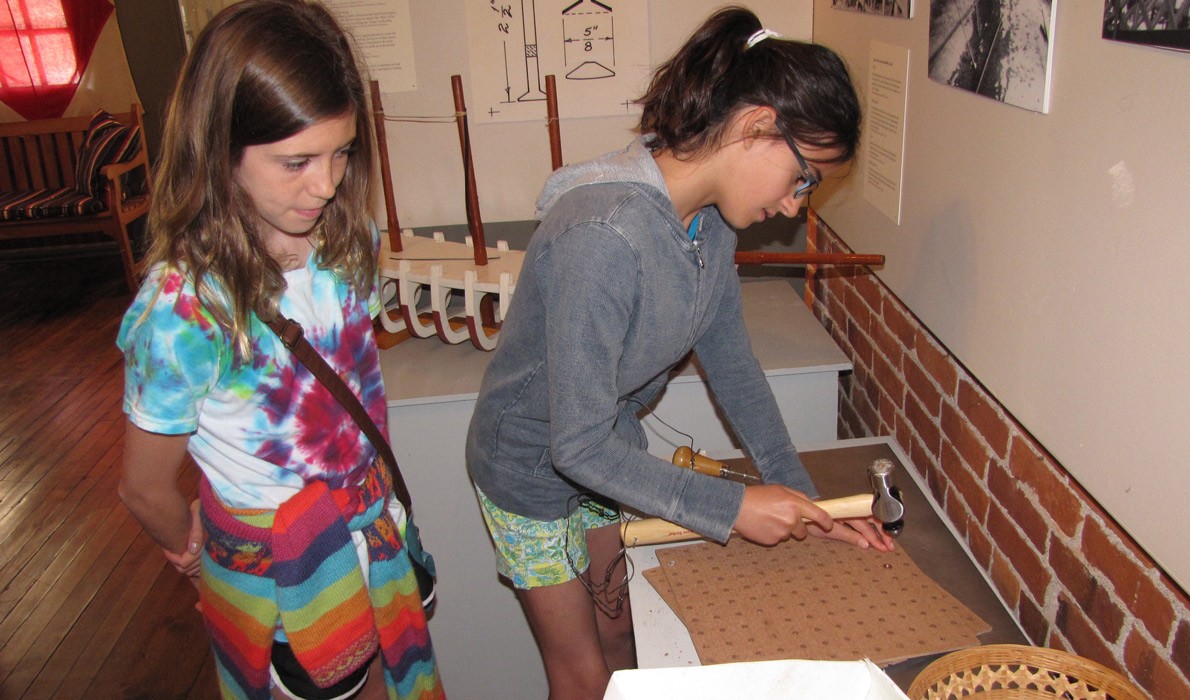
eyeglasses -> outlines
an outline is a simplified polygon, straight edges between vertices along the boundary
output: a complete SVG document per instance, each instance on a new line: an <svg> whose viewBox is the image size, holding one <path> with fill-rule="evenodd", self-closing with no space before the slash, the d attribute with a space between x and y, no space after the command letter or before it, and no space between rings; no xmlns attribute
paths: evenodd
<svg viewBox="0 0 1190 700"><path fill-rule="evenodd" d="M805 159L798 149L793 139L787 135L783 135L786 141L793 153L801 170L801 174L800 183L794 188L793 195L795 199L803 197L808 195L816 189L820 182L819 179L809 167Z"/></svg>

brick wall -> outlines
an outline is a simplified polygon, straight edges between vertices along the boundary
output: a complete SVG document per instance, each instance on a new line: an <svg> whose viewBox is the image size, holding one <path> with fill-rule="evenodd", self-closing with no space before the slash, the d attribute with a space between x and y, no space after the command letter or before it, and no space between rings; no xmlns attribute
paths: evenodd
<svg viewBox="0 0 1190 700"><path fill-rule="evenodd" d="M902 448L1001 595L1033 644L1065 649L1125 673L1156 699L1190 698L1190 600L1059 464L867 268L835 266L807 270L806 303L854 364L854 372L841 381L839 429L840 437L892 436ZM852 252L834 232L811 212L807 248L824 252Z"/></svg>

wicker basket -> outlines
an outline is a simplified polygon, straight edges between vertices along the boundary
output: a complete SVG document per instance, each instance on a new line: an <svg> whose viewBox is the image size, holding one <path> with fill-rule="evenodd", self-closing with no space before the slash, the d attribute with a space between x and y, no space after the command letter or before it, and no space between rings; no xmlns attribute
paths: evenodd
<svg viewBox="0 0 1190 700"><path fill-rule="evenodd" d="M981 698L993 699L1050 700L1058 698L1077 700L1147 700L1146 696L1134 685L1118 673L1091 660L1055 649L1009 644L1000 644L976 647L947 654L930 664L916 677L907 694L911 700L950 700L979 694Z"/></svg>

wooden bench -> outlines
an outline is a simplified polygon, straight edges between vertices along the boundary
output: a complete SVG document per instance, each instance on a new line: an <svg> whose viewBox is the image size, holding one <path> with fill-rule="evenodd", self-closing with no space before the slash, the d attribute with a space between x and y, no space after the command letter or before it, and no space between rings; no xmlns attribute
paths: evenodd
<svg viewBox="0 0 1190 700"><path fill-rule="evenodd" d="M9 208L16 202L47 197L59 190L59 201L70 201L70 207L57 206L16 213L6 208L0 221L0 239L37 238L86 233L102 233L114 241L120 253L128 287L134 292L139 284L127 225L148 213L150 176L147 150L142 129L138 128L139 151L126 162L104 165L99 169L106 186L98 202L88 197L75 178L81 150L93 117L81 116L66 118L0 123L0 196ZM142 127L143 115L140 105L133 103L129 112L110 114L123 125Z"/></svg>

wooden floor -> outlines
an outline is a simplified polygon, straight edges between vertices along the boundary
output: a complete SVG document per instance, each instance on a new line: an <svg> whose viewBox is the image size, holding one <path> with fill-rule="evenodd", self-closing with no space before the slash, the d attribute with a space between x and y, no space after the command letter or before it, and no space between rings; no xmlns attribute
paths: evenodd
<svg viewBox="0 0 1190 700"><path fill-rule="evenodd" d="M123 288L119 260L113 253L75 260L0 260L0 698L216 698L211 655L192 586L168 565L119 500L116 491L123 440L122 357L114 344L121 316L132 298ZM187 469L182 486L193 494L196 469Z"/></svg>

